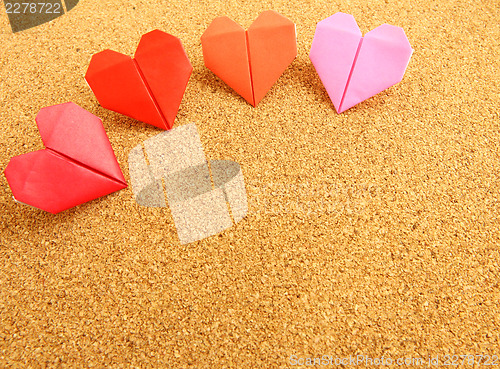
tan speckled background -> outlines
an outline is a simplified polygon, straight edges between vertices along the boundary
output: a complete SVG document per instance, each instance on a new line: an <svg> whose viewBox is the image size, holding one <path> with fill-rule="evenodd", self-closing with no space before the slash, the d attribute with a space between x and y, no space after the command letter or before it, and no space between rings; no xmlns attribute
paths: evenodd
<svg viewBox="0 0 500 369"><path fill-rule="evenodd" d="M150 209L136 205L130 188L55 215L14 203L5 176L0 176L0 367L292 368L291 354L301 358L324 356L422 357L451 354L500 355L499 193L500 189L500 6L497 0L251 1L83 1L67 14L49 23L12 35L3 6L0 15L0 169L5 169L10 157L43 148L34 119L41 107L72 101L101 117L126 179L128 151L160 130L99 107L83 78L92 54L107 48L133 55L141 34L157 28L180 37L194 67L175 125L196 122L207 158L233 160L241 164L247 187L250 214L233 228L205 240L181 246L168 209ZM415 51L402 82L338 116L307 57L317 22L338 11L354 14L363 33L385 22L403 27ZM256 108L250 106L203 66L200 36L215 16L227 15L247 28L262 10L273 9L297 23L298 57Z"/></svg>

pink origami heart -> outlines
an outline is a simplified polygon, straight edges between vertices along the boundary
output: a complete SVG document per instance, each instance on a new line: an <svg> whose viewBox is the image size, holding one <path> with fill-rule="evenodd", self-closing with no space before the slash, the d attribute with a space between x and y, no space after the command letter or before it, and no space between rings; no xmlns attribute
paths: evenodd
<svg viewBox="0 0 500 369"><path fill-rule="evenodd" d="M352 15L339 12L318 23L309 56L338 113L342 112L386 89L401 81L413 51L402 28L386 24L380 26L369 32L363 38L359 28Z"/></svg>

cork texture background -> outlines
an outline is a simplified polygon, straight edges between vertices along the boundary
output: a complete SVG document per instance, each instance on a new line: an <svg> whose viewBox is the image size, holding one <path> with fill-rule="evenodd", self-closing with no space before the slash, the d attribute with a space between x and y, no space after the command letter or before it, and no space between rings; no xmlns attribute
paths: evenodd
<svg viewBox="0 0 500 369"><path fill-rule="evenodd" d="M99 367L216 368L292 368L291 355L301 358L325 356L418 357L452 354L500 355L499 201L500 197L500 6L497 0L249 1L200 1L82 0L73 10L49 23L13 34L2 4L0 20L0 167L3 171L11 157L43 148L34 118L42 107L72 101L101 118L126 179L130 182L127 161L130 150L161 130L100 107L83 77L92 54L107 48L133 56L141 35L156 28L180 37L194 68L174 126L196 122L206 156L212 160L231 160L241 164L248 198L248 216L230 229L198 242L180 245L169 208L147 208L136 205L131 187L56 215L15 203L4 175L0 175L0 367L27 368ZM308 57L317 22L339 11L353 14L363 34L386 22L403 28L415 51L402 82L340 115L336 113ZM273 9L292 20L297 26L298 56L258 106L254 109L204 66L200 36L214 18L225 14L247 28L261 11Z"/></svg>

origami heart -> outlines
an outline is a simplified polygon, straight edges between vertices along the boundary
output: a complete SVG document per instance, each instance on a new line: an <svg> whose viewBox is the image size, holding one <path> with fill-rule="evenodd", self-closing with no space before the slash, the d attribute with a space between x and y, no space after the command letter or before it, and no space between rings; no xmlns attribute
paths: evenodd
<svg viewBox="0 0 500 369"><path fill-rule="evenodd" d="M171 129L193 68L185 52L179 39L162 31L155 30L142 36L134 58L109 50L105 50L93 56L87 71L85 78L101 105L106 108L164 129Z"/></svg>
<svg viewBox="0 0 500 369"><path fill-rule="evenodd" d="M216 18L205 31L201 38L205 66L211 70L253 106L257 105L297 55L295 24L274 11L266 11L261 13L247 31L227 17Z"/></svg>
<svg viewBox="0 0 500 369"><path fill-rule="evenodd" d="M352 15L341 13L337 13L318 23L310 52L310 58L338 113L342 112L401 81L413 51L402 28L386 24L380 26L369 32L363 37Z"/></svg>
<svg viewBox="0 0 500 369"><path fill-rule="evenodd" d="M55 214L72 207L127 187L126 183L100 119L72 102L43 108L38 114L36 120L40 133L46 149L41 150L17 156L12 158L4 171L15 200Z"/></svg>

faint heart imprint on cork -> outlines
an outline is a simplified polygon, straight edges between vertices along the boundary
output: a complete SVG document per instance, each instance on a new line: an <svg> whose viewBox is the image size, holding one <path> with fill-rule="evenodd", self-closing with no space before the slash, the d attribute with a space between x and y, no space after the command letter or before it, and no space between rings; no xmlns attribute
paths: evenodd
<svg viewBox="0 0 500 369"><path fill-rule="evenodd" d="M132 149L128 158L131 186L136 200L139 205L150 207L166 207L168 202L181 244L187 244L216 234L232 226L244 218L248 210L247 198L243 176L239 163L227 160L206 160L200 138L195 124L187 124L159 134Z"/></svg>

